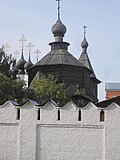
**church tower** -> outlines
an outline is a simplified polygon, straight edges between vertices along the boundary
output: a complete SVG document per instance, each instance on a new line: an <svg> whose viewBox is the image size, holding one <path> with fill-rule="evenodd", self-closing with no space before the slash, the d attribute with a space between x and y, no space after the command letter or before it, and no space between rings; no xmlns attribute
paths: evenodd
<svg viewBox="0 0 120 160"><path fill-rule="evenodd" d="M81 56L80 54L79 60L82 64L83 66L87 68L91 71L90 78L88 81L87 79L83 82L85 82L87 86L87 83L89 83L88 87L90 92L91 92L91 96L96 97L98 90L98 86L97 86L100 82L101 81L97 79L94 71L89 58L87 51L87 49L89 45L86 39L86 29L87 27L85 26L83 27L84 31L84 35L82 43L81 42L82 51Z"/></svg>
<svg viewBox="0 0 120 160"><path fill-rule="evenodd" d="M45 75L52 75L57 78L58 82L58 83L63 82L65 83L69 91L72 92L72 87L76 85L78 85L81 89L85 89L85 94L84 96L88 101L97 102L97 84L100 82L92 75L96 76L95 75L92 69L92 66L90 66L90 62L87 67L84 62L84 57L86 62L87 55L86 51L87 51L88 44L85 38L85 34L82 44L83 51L80 60L76 59L68 50L69 43L64 41L63 39L67 30L66 26L62 23L60 16L60 0L56 0L58 1L58 15L56 23L52 26L51 30L55 38L55 41L48 44L52 47L51 48L50 52L43 57L43 58L31 67L28 70L29 79L28 80L29 86L33 80L34 79L38 79L42 76ZM95 92L94 95L92 90L96 91Z"/></svg>

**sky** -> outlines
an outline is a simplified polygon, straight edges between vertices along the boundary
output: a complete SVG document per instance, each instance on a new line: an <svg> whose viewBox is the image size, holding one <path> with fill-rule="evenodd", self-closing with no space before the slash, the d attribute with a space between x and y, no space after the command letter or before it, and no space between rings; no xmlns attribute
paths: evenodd
<svg viewBox="0 0 120 160"><path fill-rule="evenodd" d="M75 56L78 59L82 51L81 47L81 43L83 39L83 30L82 28L85 24L87 27L87 41L89 42L88 53L90 59L95 72L97 78L101 80L101 84L99 86L98 96L99 100L105 100L105 83L112 82L120 82L120 76L119 72L120 64L120 19L119 21L120 13L120 0L99 0L101 1L93 0L61 0L61 21L65 24L67 28L67 32L63 41L70 42L69 52ZM10 47L8 50L8 54L13 54L16 50L21 51L21 46L19 40L23 33L27 40L26 45L30 41L34 46L31 54L33 63L37 62L36 61L36 57L35 50L38 48L41 52L39 56L40 59L50 51L49 43L54 41L54 38L51 32L52 25L56 22L57 18L57 4L56 0L0 0L0 45L8 43ZM27 61L28 58L28 48L24 48L24 55ZM18 55L19 60L20 55Z"/></svg>

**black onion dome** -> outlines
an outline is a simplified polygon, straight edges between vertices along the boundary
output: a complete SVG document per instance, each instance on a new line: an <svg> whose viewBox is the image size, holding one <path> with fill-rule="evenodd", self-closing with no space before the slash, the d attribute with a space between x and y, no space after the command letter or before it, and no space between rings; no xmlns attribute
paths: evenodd
<svg viewBox="0 0 120 160"><path fill-rule="evenodd" d="M16 68L19 69L24 69L24 66L26 62L23 56L23 53L20 59L16 64Z"/></svg>
<svg viewBox="0 0 120 160"><path fill-rule="evenodd" d="M88 45L89 45L86 39L87 38L84 38L81 44L82 49L83 48L86 48L87 50Z"/></svg>
<svg viewBox="0 0 120 160"><path fill-rule="evenodd" d="M27 63L25 63L24 67L27 71L32 65L33 67L33 62L32 64L31 60L29 55L29 59Z"/></svg>
<svg viewBox="0 0 120 160"><path fill-rule="evenodd" d="M65 34L67 30L65 25L62 23L60 19L58 19L54 25L53 25L51 29L53 34L55 35L53 36L60 36L58 35L63 36L65 35L63 34Z"/></svg>

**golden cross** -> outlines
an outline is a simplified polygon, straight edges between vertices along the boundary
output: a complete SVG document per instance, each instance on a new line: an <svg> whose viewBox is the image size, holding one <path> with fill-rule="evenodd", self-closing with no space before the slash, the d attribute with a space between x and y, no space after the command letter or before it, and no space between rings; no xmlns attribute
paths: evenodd
<svg viewBox="0 0 120 160"><path fill-rule="evenodd" d="M24 37L24 33L21 38L19 40L21 43L22 50L24 46L24 42L28 40Z"/></svg>
<svg viewBox="0 0 120 160"><path fill-rule="evenodd" d="M39 49L37 49L35 50L37 51L33 52L37 54L37 63L39 58L39 53L41 53Z"/></svg>
<svg viewBox="0 0 120 160"><path fill-rule="evenodd" d="M10 48L9 44L7 42L4 46L3 44L5 54L7 57L8 52L8 48Z"/></svg>
<svg viewBox="0 0 120 160"><path fill-rule="evenodd" d="M31 54L32 48L33 47L34 47L32 43L30 41L26 47L28 47L29 53L30 54Z"/></svg>
<svg viewBox="0 0 120 160"><path fill-rule="evenodd" d="M17 50L16 49L14 53L13 51L13 56L16 60L17 59L17 55L19 55L21 53Z"/></svg>

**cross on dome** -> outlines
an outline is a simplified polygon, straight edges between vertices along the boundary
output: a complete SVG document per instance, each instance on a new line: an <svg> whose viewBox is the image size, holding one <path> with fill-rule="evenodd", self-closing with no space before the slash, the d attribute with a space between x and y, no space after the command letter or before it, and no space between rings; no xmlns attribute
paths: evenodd
<svg viewBox="0 0 120 160"><path fill-rule="evenodd" d="M32 50L32 47L34 47L32 43L30 41L26 47L28 47L29 53L30 54Z"/></svg>
<svg viewBox="0 0 120 160"><path fill-rule="evenodd" d="M37 54L36 58L37 56L37 63L39 59L39 54L41 53L39 49L35 49L37 50L33 53L36 53Z"/></svg>
<svg viewBox="0 0 120 160"><path fill-rule="evenodd" d="M86 39L86 30L87 26L83 26L82 28L84 29L84 38L81 44L82 49L83 47L83 52L87 52L88 44L87 40Z"/></svg>
<svg viewBox="0 0 120 160"><path fill-rule="evenodd" d="M7 43L3 46L4 48L5 54L7 57L8 53L8 48L10 48L9 44Z"/></svg>
<svg viewBox="0 0 120 160"><path fill-rule="evenodd" d="M17 50L16 49L13 53L13 57L16 59L19 57L17 56L21 53Z"/></svg>
<svg viewBox="0 0 120 160"><path fill-rule="evenodd" d="M60 1L62 0L56 0L58 3L58 9L57 7L58 11L58 19L60 19Z"/></svg>
<svg viewBox="0 0 120 160"><path fill-rule="evenodd" d="M83 26L84 32L84 39L86 36L86 32L87 26Z"/></svg>
<svg viewBox="0 0 120 160"><path fill-rule="evenodd" d="M21 43L22 50L23 49L25 41L26 41L28 40L24 37L24 33L21 38L19 40Z"/></svg>

